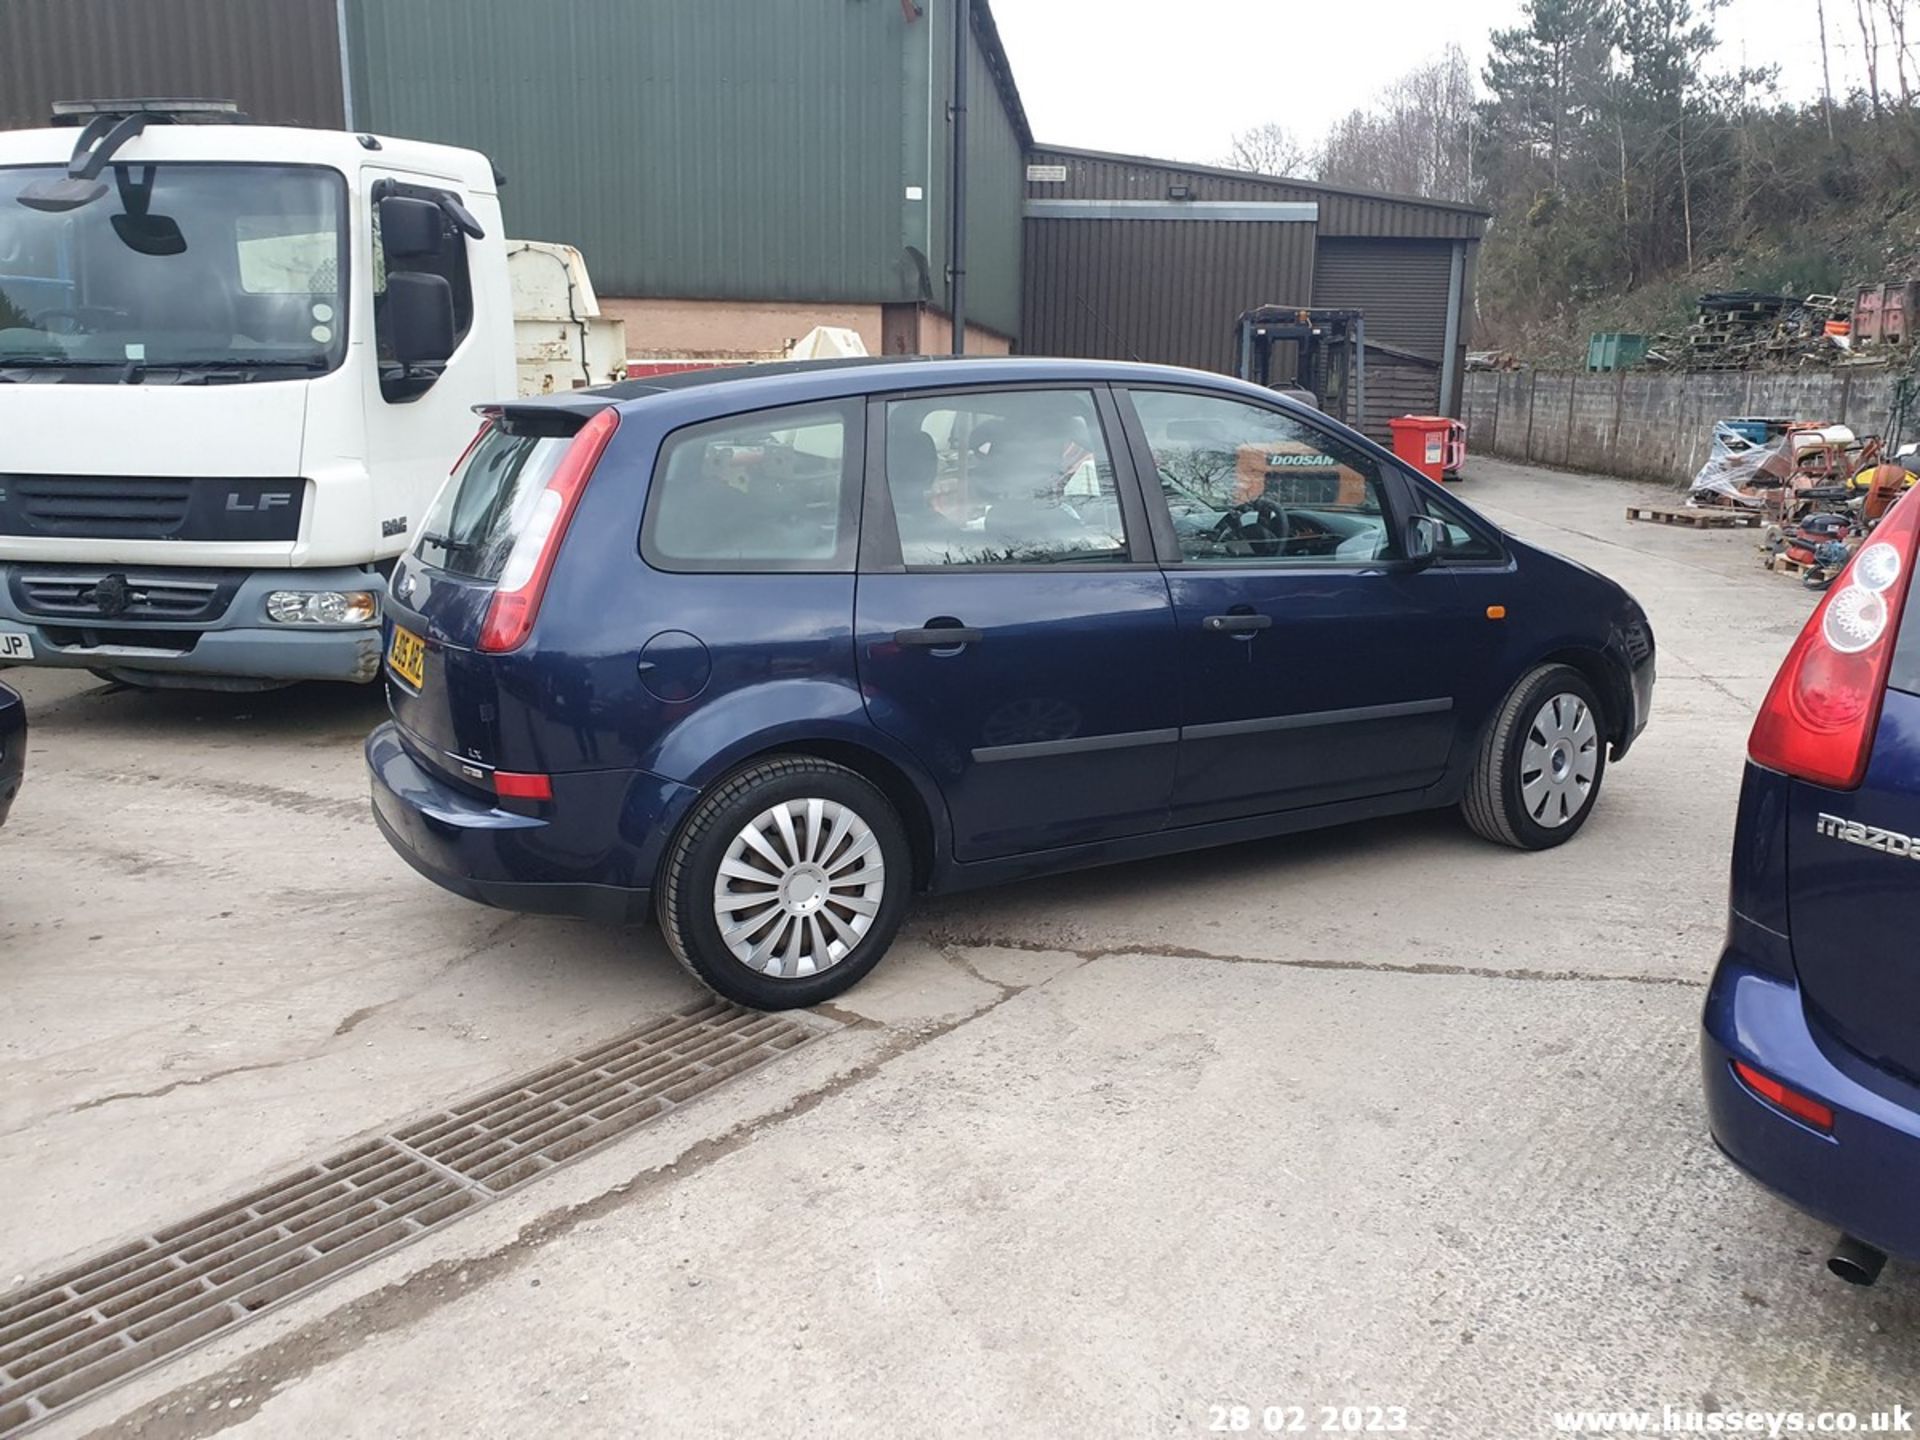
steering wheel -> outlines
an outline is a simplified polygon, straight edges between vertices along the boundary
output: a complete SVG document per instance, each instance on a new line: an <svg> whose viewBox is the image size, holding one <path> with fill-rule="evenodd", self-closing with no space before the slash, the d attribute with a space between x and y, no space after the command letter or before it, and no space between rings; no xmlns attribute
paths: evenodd
<svg viewBox="0 0 1920 1440"><path fill-rule="evenodd" d="M1281 555L1292 533L1290 520L1286 509L1267 496L1262 496L1226 512L1208 535L1211 541L1225 548L1245 546L1245 553L1260 558L1271 558Z"/></svg>
<svg viewBox="0 0 1920 1440"><path fill-rule="evenodd" d="M93 333L102 320L125 320L128 313L107 307L89 306L85 307L52 307L33 313L29 317L35 325L54 334L80 334ZM69 323L65 329L56 329L46 322L62 318Z"/></svg>

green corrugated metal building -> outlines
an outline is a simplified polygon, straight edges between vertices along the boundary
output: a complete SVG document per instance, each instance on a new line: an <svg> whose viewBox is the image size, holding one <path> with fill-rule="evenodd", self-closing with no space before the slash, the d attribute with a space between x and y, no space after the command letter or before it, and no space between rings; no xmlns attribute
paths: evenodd
<svg viewBox="0 0 1920 1440"><path fill-rule="evenodd" d="M852 327L873 352L946 351L948 179L954 0L0 0L0 127L43 124L52 99L136 95L230 95L261 122L328 125L483 149L509 179L502 198L514 237L572 242L585 252L604 310L625 317L631 359L773 357L817 323ZM1487 214L1474 208L1103 152L1035 145L988 0L972 0L968 257L969 349L1119 356L1228 369L1234 316L1258 304L1362 308L1398 383L1373 387L1381 404L1454 411L1471 318L1475 257Z"/></svg>
<svg viewBox="0 0 1920 1440"><path fill-rule="evenodd" d="M346 0L352 127L483 149L509 178L502 202L516 237L569 241L585 253L601 296L669 301L770 302L858 312L871 347L882 323L905 330L913 316L877 307L944 305L948 103L952 73L950 0L508 0ZM974 323L1010 341L1019 327L1020 220L1027 127L985 3L974 26L968 311ZM717 322L733 305L682 310L637 305L628 322L638 350L685 350L685 320ZM767 347L726 343L738 327L730 317L715 352ZM671 329L668 345L647 345L650 320Z"/></svg>

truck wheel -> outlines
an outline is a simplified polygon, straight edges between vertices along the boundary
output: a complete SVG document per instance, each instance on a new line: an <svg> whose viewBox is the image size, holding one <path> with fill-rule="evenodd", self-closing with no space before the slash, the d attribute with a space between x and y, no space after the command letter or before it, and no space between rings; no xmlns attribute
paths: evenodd
<svg viewBox="0 0 1920 1440"><path fill-rule="evenodd" d="M1495 842L1527 850L1543 850L1566 842L1584 825L1598 796L1606 769L1606 717L1590 683L1577 670L1565 665L1542 665L1524 674L1509 693L1484 734L1461 808L1474 832Z"/></svg>
<svg viewBox="0 0 1920 1440"><path fill-rule="evenodd" d="M832 999L854 985L879 962L900 927L912 882L911 853L903 823L885 796L856 772L807 756L777 756L748 765L719 782L697 802L668 852L657 900L658 919L672 953L694 976L727 999L765 1011L801 1007Z"/></svg>

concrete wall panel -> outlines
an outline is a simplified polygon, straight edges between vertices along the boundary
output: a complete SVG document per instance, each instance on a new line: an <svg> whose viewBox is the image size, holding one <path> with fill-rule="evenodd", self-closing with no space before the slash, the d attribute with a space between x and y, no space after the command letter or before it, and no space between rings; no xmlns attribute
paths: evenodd
<svg viewBox="0 0 1920 1440"><path fill-rule="evenodd" d="M1859 435L1887 433L1895 381L1888 375L1749 375L1719 372L1690 374L1521 371L1467 376L1470 451L1647 480L1685 483L1708 458L1714 422L1739 415L1764 415L1849 424Z"/></svg>

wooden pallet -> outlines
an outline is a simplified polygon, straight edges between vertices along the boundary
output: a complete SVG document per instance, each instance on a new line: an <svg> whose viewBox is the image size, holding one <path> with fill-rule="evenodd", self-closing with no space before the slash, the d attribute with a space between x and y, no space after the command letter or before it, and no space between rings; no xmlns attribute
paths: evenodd
<svg viewBox="0 0 1920 1440"><path fill-rule="evenodd" d="M1766 556L1763 562L1765 568L1775 573L1795 577L1801 577L1810 570L1820 568L1819 566L1793 560L1783 553L1773 553Z"/></svg>
<svg viewBox="0 0 1920 1440"><path fill-rule="evenodd" d="M1760 513L1728 507L1672 507L1653 505L1628 505L1625 517L1630 521L1644 521L1679 525L1702 529L1742 526L1756 526L1764 522Z"/></svg>

